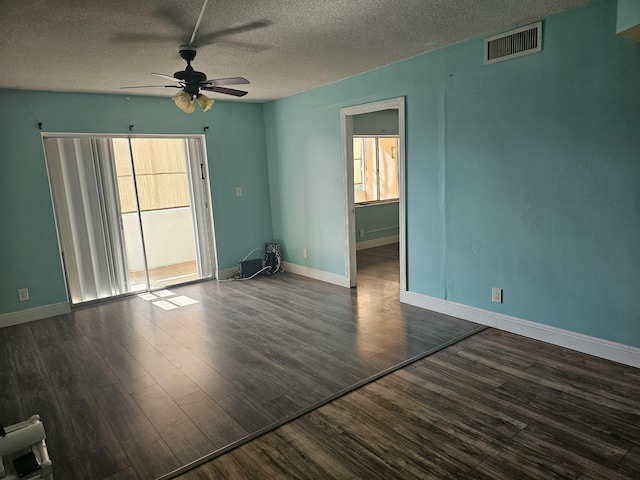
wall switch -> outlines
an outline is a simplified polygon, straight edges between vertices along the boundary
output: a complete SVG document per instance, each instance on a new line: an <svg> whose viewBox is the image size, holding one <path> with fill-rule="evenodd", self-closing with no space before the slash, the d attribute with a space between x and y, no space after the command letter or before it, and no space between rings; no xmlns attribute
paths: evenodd
<svg viewBox="0 0 640 480"><path fill-rule="evenodd" d="M238 197L242 196L242 187L238 186L236 188L236 194Z"/></svg>
<svg viewBox="0 0 640 480"><path fill-rule="evenodd" d="M501 288L492 287L492 302L501 303L502 303L503 291Z"/></svg>
<svg viewBox="0 0 640 480"><path fill-rule="evenodd" d="M303 249L303 256L304 258L308 258L308 251L305 247L305 249Z"/></svg>
<svg viewBox="0 0 640 480"><path fill-rule="evenodd" d="M22 289L18 289L19 301L25 301L29 300L29 293L28 288L20 288Z"/></svg>
<svg viewBox="0 0 640 480"><path fill-rule="evenodd" d="M359 237L364 237L364 231L365 230L361 229L359 231Z"/></svg>

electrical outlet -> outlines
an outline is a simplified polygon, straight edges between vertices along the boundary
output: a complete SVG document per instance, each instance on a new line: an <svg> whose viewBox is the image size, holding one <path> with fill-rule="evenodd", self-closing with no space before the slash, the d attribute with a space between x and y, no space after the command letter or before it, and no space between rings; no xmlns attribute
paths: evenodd
<svg viewBox="0 0 640 480"><path fill-rule="evenodd" d="M492 287L492 302L501 303L502 303L503 291L501 288Z"/></svg>
<svg viewBox="0 0 640 480"><path fill-rule="evenodd" d="M304 258L308 258L308 251L305 247L305 249L303 249L303 256Z"/></svg>
<svg viewBox="0 0 640 480"><path fill-rule="evenodd" d="M242 187L238 186L236 188L236 195L239 197L243 195L242 191Z"/></svg>
<svg viewBox="0 0 640 480"><path fill-rule="evenodd" d="M364 237L364 231L365 230L361 229L359 231L359 237Z"/></svg>
<svg viewBox="0 0 640 480"><path fill-rule="evenodd" d="M19 302L20 301L28 301L29 299L29 293L28 288L20 288L22 289L18 289Z"/></svg>

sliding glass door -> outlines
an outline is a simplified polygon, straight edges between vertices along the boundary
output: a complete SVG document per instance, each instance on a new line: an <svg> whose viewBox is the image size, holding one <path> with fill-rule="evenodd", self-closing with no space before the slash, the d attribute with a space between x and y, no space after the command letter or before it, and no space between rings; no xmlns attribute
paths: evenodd
<svg viewBox="0 0 640 480"><path fill-rule="evenodd" d="M65 270L71 301L75 304L138 291L146 291L213 276L213 240L203 141L201 137L171 138L145 137L94 137L48 136L43 139Z"/></svg>

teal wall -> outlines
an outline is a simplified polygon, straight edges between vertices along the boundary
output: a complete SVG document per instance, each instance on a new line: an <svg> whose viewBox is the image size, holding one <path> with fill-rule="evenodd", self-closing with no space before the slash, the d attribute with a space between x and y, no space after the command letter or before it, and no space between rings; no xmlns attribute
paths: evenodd
<svg viewBox="0 0 640 480"><path fill-rule="evenodd" d="M15 90L0 90L0 232L0 314L38 307L67 301L40 133L37 122L42 122L44 132L128 134L130 124L134 125L133 134L202 134L204 126L209 126L206 137L219 268L231 268L249 251L272 239L262 106L258 104L217 102L211 111L185 114L177 109L170 98L87 94L31 92ZM31 299L26 302L18 302L17 288L28 287ZM236 197L235 186L242 186L244 196Z"/></svg>
<svg viewBox="0 0 640 480"><path fill-rule="evenodd" d="M356 242L362 242L369 241L387 237L399 235L399 202L376 204L356 207L355 211L356 233ZM360 236L360 230L364 230L364 236Z"/></svg>
<svg viewBox="0 0 640 480"><path fill-rule="evenodd" d="M274 236L283 240L287 261L345 276L345 248L340 122L340 108L400 96L406 99L407 144L406 149L408 290L640 348L640 140L638 117L640 110L640 53L637 44L616 35L616 1L608 0L544 19L544 50L540 53L487 66L482 64L483 38L476 38L336 83L264 105ZM504 304L490 302L492 286L504 288ZM301 258L304 247L309 248L309 259Z"/></svg>

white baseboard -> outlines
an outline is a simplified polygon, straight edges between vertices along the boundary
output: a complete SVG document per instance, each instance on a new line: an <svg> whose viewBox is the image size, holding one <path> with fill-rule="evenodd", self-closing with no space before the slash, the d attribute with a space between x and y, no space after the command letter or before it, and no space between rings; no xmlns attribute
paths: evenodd
<svg viewBox="0 0 640 480"><path fill-rule="evenodd" d="M288 262L283 262L283 266L286 272L289 272L318 280L337 285L349 288L350 287L349 282L346 276L335 274Z"/></svg>
<svg viewBox="0 0 640 480"><path fill-rule="evenodd" d="M400 298L401 302L495 328L592 355L635 367L640 369L640 348L625 345L533 322L440 299L410 292L400 292Z"/></svg>
<svg viewBox="0 0 640 480"><path fill-rule="evenodd" d="M229 268L220 270L216 270L215 274L215 278L219 280L223 280L228 279L234 277L238 272L238 268L236 267L232 267L234 268Z"/></svg>
<svg viewBox="0 0 640 480"><path fill-rule="evenodd" d="M71 310L69 303L63 303L53 304L0 315L0 328L24 323L64 314L69 313Z"/></svg>
<svg viewBox="0 0 640 480"><path fill-rule="evenodd" d="M376 247L399 242L399 235L392 235L394 236L389 236L375 239L358 242L356 242L356 249L357 251Z"/></svg>

